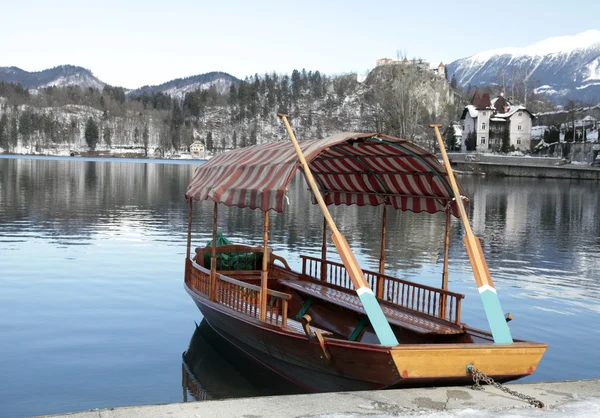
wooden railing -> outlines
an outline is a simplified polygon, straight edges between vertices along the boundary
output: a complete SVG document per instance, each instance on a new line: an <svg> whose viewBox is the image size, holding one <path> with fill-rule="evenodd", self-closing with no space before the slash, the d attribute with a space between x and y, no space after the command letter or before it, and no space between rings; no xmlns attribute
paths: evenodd
<svg viewBox="0 0 600 418"><path fill-rule="evenodd" d="M203 268L197 268L201 267L191 261L187 259L186 272L186 277L185 281L188 286L194 289L198 292L207 297L209 296L210 282L210 271ZM198 267L194 267L195 264Z"/></svg>
<svg viewBox="0 0 600 418"><path fill-rule="evenodd" d="M363 274L379 300L386 302L427 315L460 324L461 303L464 295L416 283L367 270L363 270ZM302 274L307 277L315 279L346 289L356 290L344 265L340 263L302 255Z"/></svg>
<svg viewBox="0 0 600 418"><path fill-rule="evenodd" d="M216 273L216 277L214 301L229 308L254 318L260 319L260 287ZM266 322L284 327L287 327L288 305L288 300L291 299L291 295L267 288ZM210 286L210 271L194 262L190 261L186 270L186 284L191 288L208 298Z"/></svg>

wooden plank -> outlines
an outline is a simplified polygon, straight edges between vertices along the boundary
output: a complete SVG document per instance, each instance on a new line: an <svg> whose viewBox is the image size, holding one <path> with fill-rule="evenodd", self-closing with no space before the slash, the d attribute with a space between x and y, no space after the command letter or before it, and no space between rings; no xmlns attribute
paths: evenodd
<svg viewBox="0 0 600 418"><path fill-rule="evenodd" d="M404 378L417 377L421 378L436 377L466 376L466 365L471 364L488 375L526 375L534 372L547 347L545 344L515 343L511 345L494 345L490 344L472 345L439 345L417 346L413 345L396 347L391 350L391 355L398 370Z"/></svg>
<svg viewBox="0 0 600 418"><path fill-rule="evenodd" d="M423 334L460 334L465 332L463 328L453 323L435 318L428 319L426 314L416 313L412 313L407 309L397 309L386 304L381 307L385 316L389 322L398 326ZM310 295L331 303L362 314L366 313L358 297L350 293L324 286L314 282L308 281L280 280L280 283L290 288L305 294Z"/></svg>
<svg viewBox="0 0 600 418"><path fill-rule="evenodd" d="M216 268L217 270L216 251L217 228L218 210L218 206L217 202L214 203L213 220L213 227L212 250L211 262L210 279L210 299L215 301L216 285ZM203 262L203 260L200 261Z"/></svg>
<svg viewBox="0 0 600 418"><path fill-rule="evenodd" d="M187 241L186 259L189 260L191 253L191 234L192 226L193 204L193 198L190 197L189 202L188 224Z"/></svg>
<svg viewBox="0 0 600 418"><path fill-rule="evenodd" d="M268 239L269 217L269 212L265 210L264 215L264 224L263 237L264 239L263 250L264 248L262 264L261 285L260 296L261 294L260 303L261 312L260 318L262 321L266 321L266 313L267 297L268 263Z"/></svg>

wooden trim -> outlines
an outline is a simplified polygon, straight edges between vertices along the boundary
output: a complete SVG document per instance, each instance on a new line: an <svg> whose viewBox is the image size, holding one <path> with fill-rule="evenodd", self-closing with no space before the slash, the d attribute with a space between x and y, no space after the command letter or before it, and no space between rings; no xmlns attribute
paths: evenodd
<svg viewBox="0 0 600 418"><path fill-rule="evenodd" d="M427 290L436 291L447 294L447 295L456 297L459 299L463 299L465 296L462 294L446 290L444 290L430 286L398 278L383 274L382 277L387 278L410 285L422 288ZM312 260L320 262L324 261L329 264L336 265L342 267L346 267L341 263L339 263L328 260L321 260L315 257L300 255L301 259ZM368 270L363 270L363 272L367 274L380 275L379 273L374 271Z"/></svg>
<svg viewBox="0 0 600 418"><path fill-rule="evenodd" d="M214 203L213 220L213 227L212 250L211 262L210 281L210 299L215 301L216 295L216 270L217 266L216 253L217 226L218 214L218 206L217 202Z"/></svg>
<svg viewBox="0 0 600 418"><path fill-rule="evenodd" d="M509 345L489 344L478 345L474 344L436 345L409 345L394 347L391 351L392 358L402 376L407 378L450 377L466 375L466 365L471 364L489 375L528 375L534 372L547 347L541 344L528 344L514 343Z"/></svg>
<svg viewBox="0 0 600 418"><path fill-rule="evenodd" d="M189 259L191 254L191 233L192 227L193 205L193 198L189 198L189 206L188 223L187 242L186 259Z"/></svg>
<svg viewBox="0 0 600 418"><path fill-rule="evenodd" d="M383 208L382 221L381 244L380 252L379 269L379 274L385 274L385 252L386 228L386 210L387 206L384 202Z"/></svg>
<svg viewBox="0 0 600 418"><path fill-rule="evenodd" d="M449 253L450 237L451 217L451 213L449 207L446 212L446 225L444 247L444 259L442 277L442 290L448 290L448 271ZM446 295L443 295L440 301L441 307L442 318L445 318L446 314L447 299Z"/></svg>
<svg viewBox="0 0 600 418"><path fill-rule="evenodd" d="M263 255L262 266L261 283L260 296L261 294L260 303L260 320L265 322L266 318L267 292L268 290L267 282L268 278L268 233L269 221L269 212L265 210L264 215L263 242Z"/></svg>
<svg viewBox="0 0 600 418"><path fill-rule="evenodd" d="M324 216L323 219L323 226L322 247L322 253L321 255L322 259L326 260L327 250L326 239L327 241L327 220ZM321 272L321 280L325 281L326 279L327 272L326 271L326 266L323 262Z"/></svg>
<svg viewBox="0 0 600 418"><path fill-rule="evenodd" d="M220 273L216 273L216 276L222 281L237 285L241 287L246 288L250 290L260 291L261 287L256 285L254 285L235 279L231 278ZM267 289L267 294L278 297L282 299L291 299L291 295L283 292L276 291L271 289ZM208 273L210 271L195 262L191 261L193 267L201 271Z"/></svg>

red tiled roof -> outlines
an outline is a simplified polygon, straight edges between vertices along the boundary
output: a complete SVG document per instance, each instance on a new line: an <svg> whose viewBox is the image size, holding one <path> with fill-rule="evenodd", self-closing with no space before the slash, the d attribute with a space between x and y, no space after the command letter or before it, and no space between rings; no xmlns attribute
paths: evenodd
<svg viewBox="0 0 600 418"><path fill-rule="evenodd" d="M477 88L471 100L471 105L475 106L475 108L478 108L481 101L481 97L479 94L478 90Z"/></svg>
<svg viewBox="0 0 600 418"><path fill-rule="evenodd" d="M491 108L491 102L490 97L488 93L484 93L481 97L480 105L476 107L481 108Z"/></svg>

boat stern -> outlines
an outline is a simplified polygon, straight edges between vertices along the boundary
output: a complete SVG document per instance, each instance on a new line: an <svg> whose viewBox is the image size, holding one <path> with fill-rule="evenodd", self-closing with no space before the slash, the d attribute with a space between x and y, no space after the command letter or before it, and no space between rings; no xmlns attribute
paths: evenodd
<svg viewBox="0 0 600 418"><path fill-rule="evenodd" d="M390 353L400 375L404 379L413 381L418 380L461 384L470 381L472 377L466 366L471 366L500 382L504 382L521 378L534 373L541 359L547 348L546 344L523 342L516 342L511 344L469 344L419 345L400 345L391 349Z"/></svg>

